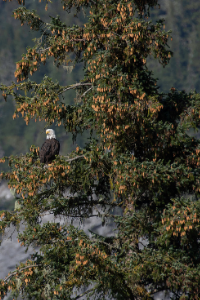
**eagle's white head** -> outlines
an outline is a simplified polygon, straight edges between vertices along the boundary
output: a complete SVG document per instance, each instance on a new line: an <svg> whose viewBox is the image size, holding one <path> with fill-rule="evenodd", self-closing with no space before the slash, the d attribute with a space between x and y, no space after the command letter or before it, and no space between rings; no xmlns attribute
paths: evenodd
<svg viewBox="0 0 200 300"><path fill-rule="evenodd" d="M55 131L52 129L47 129L46 132L46 139L50 139L55 138L56 139Z"/></svg>

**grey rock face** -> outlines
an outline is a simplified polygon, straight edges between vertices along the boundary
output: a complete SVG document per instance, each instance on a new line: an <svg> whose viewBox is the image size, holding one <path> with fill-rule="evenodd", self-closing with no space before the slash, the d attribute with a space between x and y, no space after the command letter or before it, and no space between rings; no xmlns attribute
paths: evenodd
<svg viewBox="0 0 200 300"><path fill-rule="evenodd" d="M0 202L1 204L7 201L12 201L14 198L13 194L10 191L6 182L4 182L0 184Z"/></svg>

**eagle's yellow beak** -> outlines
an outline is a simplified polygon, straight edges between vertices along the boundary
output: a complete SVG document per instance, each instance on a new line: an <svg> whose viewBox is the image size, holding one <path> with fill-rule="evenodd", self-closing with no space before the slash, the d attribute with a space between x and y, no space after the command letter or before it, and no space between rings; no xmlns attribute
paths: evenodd
<svg viewBox="0 0 200 300"><path fill-rule="evenodd" d="M49 130L46 130L46 134L50 133L49 132Z"/></svg>

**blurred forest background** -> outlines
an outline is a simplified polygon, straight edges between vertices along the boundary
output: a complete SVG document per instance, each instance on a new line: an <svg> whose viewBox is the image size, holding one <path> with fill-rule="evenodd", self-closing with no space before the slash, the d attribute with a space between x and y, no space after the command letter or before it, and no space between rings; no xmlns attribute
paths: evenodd
<svg viewBox="0 0 200 300"><path fill-rule="evenodd" d="M174 53L169 65L164 68L152 58L148 60L149 67L153 72L155 78L158 78L158 83L160 90L165 93L169 92L171 87L188 92L192 90L200 91L200 86L199 82L200 74L200 57L199 53L200 43L200 2L193 0L160 0L160 8L152 9L150 18L153 21L164 18L166 25L166 30L172 30L173 41L169 40L169 47ZM38 38L41 34L31 31L25 24L22 28L19 21L15 20L12 13L14 9L18 7L17 1L8 2L0 1L0 83L8 85L15 80L14 74L15 68L15 63L21 59L22 54L26 52L26 47L34 45L34 38ZM11 98L8 98L7 103L0 94L0 157L14 155L23 154L29 151L31 145L41 146L45 138L45 123L31 121L27 127L22 117L13 120L12 116L15 109L15 104ZM82 11L77 19L73 14L68 14L62 10L61 0L52 0L53 3L48 5L48 10L45 12L45 3L39 3L39 0L26 0L26 8L36 10L43 20L49 21L49 16L55 17L59 14L62 21L69 25L75 24L82 25L87 19L88 11ZM55 81L57 80L63 85L75 83L83 78L83 74L82 65L78 66L69 74L62 65L59 69L55 67L51 59L30 79L40 82L43 76L46 74ZM65 132L64 128L51 126L56 130L57 137L61 144L61 155L66 155L75 148L77 144L83 146L89 136L85 135L79 136L73 145L72 135ZM75 92L71 91L66 93L65 97L65 101L73 104ZM1 164L0 168L4 170L7 167Z"/></svg>

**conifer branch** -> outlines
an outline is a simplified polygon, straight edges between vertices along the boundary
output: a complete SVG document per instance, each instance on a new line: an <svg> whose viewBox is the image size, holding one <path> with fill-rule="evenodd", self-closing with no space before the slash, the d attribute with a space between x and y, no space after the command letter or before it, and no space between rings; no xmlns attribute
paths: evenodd
<svg viewBox="0 0 200 300"><path fill-rule="evenodd" d="M78 156L74 158L68 159L65 161L70 162L77 159L82 158L85 156L83 155L79 156ZM64 157L66 157L65 155Z"/></svg>
<svg viewBox="0 0 200 300"><path fill-rule="evenodd" d="M65 89L64 88L61 92L57 93L60 94L68 90L76 88L82 86L92 86L92 83L77 83L73 85L72 85L69 87Z"/></svg>
<svg viewBox="0 0 200 300"><path fill-rule="evenodd" d="M35 267L42 266L40 265L31 265L27 266L18 270L11 274L7 276L4 280L5 283L9 278L13 276L19 272L23 271L25 269Z"/></svg>
<svg viewBox="0 0 200 300"><path fill-rule="evenodd" d="M83 98L81 97L85 96L85 94L89 92L93 87L90 88L82 94L80 98Z"/></svg>

